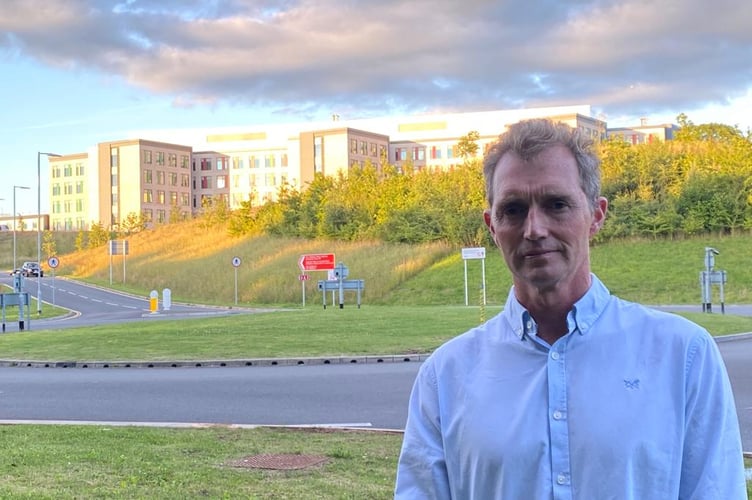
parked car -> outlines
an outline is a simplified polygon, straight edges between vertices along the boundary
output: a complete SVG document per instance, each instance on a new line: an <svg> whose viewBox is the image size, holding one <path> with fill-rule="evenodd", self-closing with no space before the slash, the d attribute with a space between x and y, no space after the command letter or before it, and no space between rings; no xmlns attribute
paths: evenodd
<svg viewBox="0 0 752 500"><path fill-rule="evenodd" d="M21 274L25 277L33 276L38 277L43 277L44 273L40 266L38 262L28 261L24 262L21 268Z"/></svg>

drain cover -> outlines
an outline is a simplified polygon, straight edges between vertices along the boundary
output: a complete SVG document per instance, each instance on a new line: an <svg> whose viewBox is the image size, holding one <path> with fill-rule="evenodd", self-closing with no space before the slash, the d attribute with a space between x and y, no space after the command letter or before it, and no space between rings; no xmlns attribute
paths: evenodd
<svg viewBox="0 0 752 500"><path fill-rule="evenodd" d="M327 462L328 458L324 456L318 455L284 454L258 454L244 457L240 459L227 462L228 466L243 468L249 468L279 470L295 470L307 468Z"/></svg>

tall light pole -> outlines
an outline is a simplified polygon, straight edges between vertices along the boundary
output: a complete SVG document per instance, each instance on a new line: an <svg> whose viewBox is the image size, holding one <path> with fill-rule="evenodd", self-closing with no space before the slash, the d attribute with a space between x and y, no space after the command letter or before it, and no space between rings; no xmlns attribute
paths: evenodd
<svg viewBox="0 0 752 500"><path fill-rule="evenodd" d="M42 310L42 303L41 280L42 271L41 252L41 156L44 155L48 157L60 157L61 155L53 153L38 152L37 171L37 235L37 260L39 267L39 275L37 278L37 312L39 316L41 316Z"/></svg>
<svg viewBox="0 0 752 500"><path fill-rule="evenodd" d="M16 225L17 227L16 220L16 189L30 189L29 187L23 186L14 185L13 188L13 268L14 272L17 268L16 259Z"/></svg>

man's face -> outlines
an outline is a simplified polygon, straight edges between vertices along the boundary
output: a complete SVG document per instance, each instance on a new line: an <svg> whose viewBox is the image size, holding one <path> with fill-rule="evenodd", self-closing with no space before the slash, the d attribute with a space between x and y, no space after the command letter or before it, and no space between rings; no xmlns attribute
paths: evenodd
<svg viewBox="0 0 752 500"><path fill-rule="evenodd" d="M526 163L514 153L506 153L498 162L493 181L493 206L484 213L485 221L511 272L516 286L539 291L561 289L571 293L589 283L589 239L597 233L604 218L607 206L606 198L600 198L594 211L582 190L575 157L563 146L553 146Z"/></svg>

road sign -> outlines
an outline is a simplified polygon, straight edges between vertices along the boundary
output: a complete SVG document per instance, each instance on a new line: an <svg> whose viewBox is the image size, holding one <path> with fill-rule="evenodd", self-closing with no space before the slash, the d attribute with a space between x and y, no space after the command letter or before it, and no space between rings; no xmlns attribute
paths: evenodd
<svg viewBox="0 0 752 500"><path fill-rule="evenodd" d="M473 259L485 259L486 255L486 251L485 247L477 247L473 248L462 248L462 257L464 260Z"/></svg>
<svg viewBox="0 0 752 500"><path fill-rule="evenodd" d="M240 257L237 257L237 256L232 259L232 263L233 267L239 267L241 263L241 261Z"/></svg>
<svg viewBox="0 0 752 500"><path fill-rule="evenodd" d="M335 265L335 254L331 253L329 254L305 254L300 257L298 264L302 271L321 271L334 269Z"/></svg>
<svg viewBox="0 0 752 500"><path fill-rule="evenodd" d="M307 281L309 279L309 275L305 274L300 274L298 277L299 280L302 281Z"/></svg>
<svg viewBox="0 0 752 500"><path fill-rule="evenodd" d="M48 260L48 264L50 268L55 269L59 264L59 259L56 257L50 257Z"/></svg>

